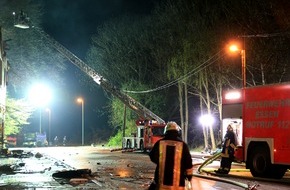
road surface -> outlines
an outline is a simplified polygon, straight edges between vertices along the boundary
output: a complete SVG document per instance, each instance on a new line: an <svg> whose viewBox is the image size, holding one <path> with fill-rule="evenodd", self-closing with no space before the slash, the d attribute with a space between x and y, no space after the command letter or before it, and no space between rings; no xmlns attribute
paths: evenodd
<svg viewBox="0 0 290 190"><path fill-rule="evenodd" d="M116 189L137 189L142 190L148 189L153 177L155 166L150 160L147 154L139 152L127 152L115 151L111 152L109 148L103 147L93 147L88 146L84 147L56 147L34 148L28 148L23 150L33 152L34 156L37 153L44 156L40 158L29 158L21 159L22 162L26 162L26 168L25 177L12 178L14 174L9 174L1 175L0 186L2 181L2 187L15 187L18 181L23 181L28 180L26 183L21 183L21 186L32 187L39 189L41 187L63 189L78 189L82 188L115 190ZM288 190L290 183L289 174L287 174L289 184L276 183L272 183L264 181L252 181L248 179L229 177L218 178L217 176L207 176L203 174L200 178L196 173L192 181L195 190L217 190L226 189L233 190L246 189L232 184L235 182L247 186L248 182L251 185L259 183L258 189L277 190ZM78 181L70 181L67 179L51 178L53 174L63 171L75 171L82 169L87 169L91 170L91 176L85 176L86 181L81 181L78 176ZM243 165L234 165L231 174L246 176L250 176L249 172L243 169ZM193 153L193 162L197 170L199 163L203 163L205 155ZM215 170L219 165L218 160L205 167L206 170ZM33 176L33 183L29 183L29 181ZM11 183L10 186L4 185L8 182ZM227 179L228 183L220 182ZM206 179L203 177L209 177L214 179ZM39 183L36 182L39 176ZM8 179L14 179L9 181Z"/></svg>

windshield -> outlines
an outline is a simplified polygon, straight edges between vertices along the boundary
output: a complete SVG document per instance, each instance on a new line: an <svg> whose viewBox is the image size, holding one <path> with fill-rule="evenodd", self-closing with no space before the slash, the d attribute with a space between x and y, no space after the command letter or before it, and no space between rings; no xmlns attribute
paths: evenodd
<svg viewBox="0 0 290 190"><path fill-rule="evenodd" d="M164 128L162 127L154 127L156 128L152 128L152 132L153 136L163 136L164 134Z"/></svg>

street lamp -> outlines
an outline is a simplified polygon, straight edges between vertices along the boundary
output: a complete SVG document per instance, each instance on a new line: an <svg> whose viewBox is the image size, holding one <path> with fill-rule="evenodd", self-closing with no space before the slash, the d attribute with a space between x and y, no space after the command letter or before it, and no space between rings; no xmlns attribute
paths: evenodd
<svg viewBox="0 0 290 190"><path fill-rule="evenodd" d="M242 87L245 88L246 86L246 53L244 49L237 48L239 47L236 45L231 45L229 49L231 50L229 51L236 52L240 52L241 56L242 68L242 85L243 83Z"/></svg>
<svg viewBox="0 0 290 190"><path fill-rule="evenodd" d="M84 145L84 102L83 98L78 98L77 101L79 103L81 103L82 109L82 145Z"/></svg>
<svg viewBox="0 0 290 190"><path fill-rule="evenodd" d="M50 145L51 141L51 109L47 108L46 109L47 113L48 111L48 130L49 128L48 137L48 145Z"/></svg>
<svg viewBox="0 0 290 190"><path fill-rule="evenodd" d="M30 89L29 98L33 105L39 107L39 112L40 110L39 117L39 132L41 135L42 131L41 120L42 112L42 108L49 103L52 97L51 91L48 87L43 84L36 84Z"/></svg>

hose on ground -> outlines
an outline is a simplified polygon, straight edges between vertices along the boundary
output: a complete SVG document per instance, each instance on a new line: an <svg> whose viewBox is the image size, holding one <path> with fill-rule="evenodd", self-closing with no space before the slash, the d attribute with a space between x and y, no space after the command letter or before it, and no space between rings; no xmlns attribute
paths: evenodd
<svg viewBox="0 0 290 190"><path fill-rule="evenodd" d="M241 183L236 181L225 179L220 178L211 176L201 175L202 172L209 173L207 174L212 174L211 172L207 172L202 170L202 168L209 164L211 164L214 160L218 159L221 155L221 153L219 152L210 157L202 163L201 164L198 169L196 174L191 175L195 177L211 180L218 181L225 183L232 184L232 185L240 187L245 189L246 190L252 190L256 189L257 185L251 186L250 186L247 184Z"/></svg>

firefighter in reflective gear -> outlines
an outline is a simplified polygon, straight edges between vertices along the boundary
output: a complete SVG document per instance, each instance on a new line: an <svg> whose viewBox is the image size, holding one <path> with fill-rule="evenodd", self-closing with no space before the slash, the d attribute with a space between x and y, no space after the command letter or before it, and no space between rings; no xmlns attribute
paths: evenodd
<svg viewBox="0 0 290 190"><path fill-rule="evenodd" d="M150 184L149 190L181 190L185 190L185 179L191 180L193 171L192 158L188 147L186 143L181 140L180 134L181 130L180 126L173 122L168 122L165 128L164 133L165 137L156 142L153 147L149 154L151 161L156 164L156 168L154 177L154 181Z"/></svg>
<svg viewBox="0 0 290 190"><path fill-rule="evenodd" d="M218 173L223 174L228 174L231 168L232 161L234 160L234 154L237 149L236 144L237 146L237 139L236 135L233 131L233 129L231 125L228 125L227 130L227 132L224 138L224 142L221 155L221 159L220 168L214 172Z"/></svg>

